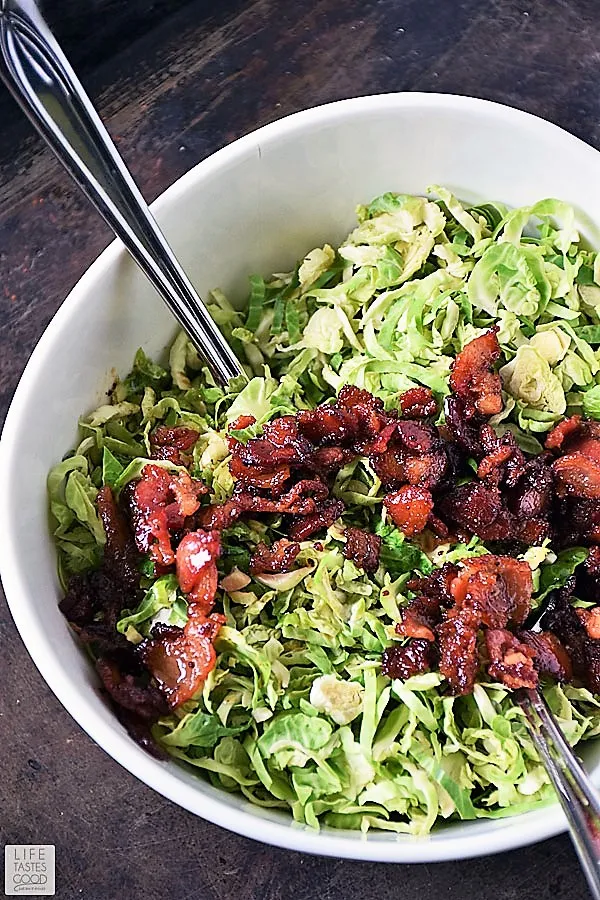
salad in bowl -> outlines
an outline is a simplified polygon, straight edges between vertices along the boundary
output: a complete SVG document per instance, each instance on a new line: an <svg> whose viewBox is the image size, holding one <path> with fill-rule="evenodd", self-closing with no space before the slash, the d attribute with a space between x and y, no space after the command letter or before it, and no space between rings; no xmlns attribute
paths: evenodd
<svg viewBox="0 0 600 900"><path fill-rule="evenodd" d="M571 744L592 738L600 732L600 256L581 243L571 207L555 199L512 210L494 202L469 207L437 185L425 197L388 193L357 209L357 226L338 247L316 247L290 272L251 277L247 308L237 311L219 289L210 295L211 312L247 369L248 377L218 388L183 332L174 340L167 360L150 360L140 348L128 377L116 381L103 404L79 421L79 442L48 475L49 504L63 594L61 610L87 649L115 713L138 742L154 755L174 757L223 790L242 794L254 805L287 810L304 825L426 834L443 821L512 815L550 802L554 796L512 692L539 685ZM531 630L532 616L541 617L541 630Z"/></svg>

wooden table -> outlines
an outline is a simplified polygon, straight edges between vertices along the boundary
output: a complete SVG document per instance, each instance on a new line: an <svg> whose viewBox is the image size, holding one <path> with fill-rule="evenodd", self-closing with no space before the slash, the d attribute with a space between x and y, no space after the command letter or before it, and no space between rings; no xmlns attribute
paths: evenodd
<svg viewBox="0 0 600 900"><path fill-rule="evenodd" d="M152 199L200 159L249 130L301 108L344 97L397 90L457 92L501 101L546 117L600 148L600 22L596 0L343 0L153 0L53 1L48 9L146 196ZM230 834L190 815L149 790L105 755L67 715L39 676L22 645L3 601L0 605L0 843L56 843L57 897L130 900L324 898L363 900L391 898L578 899L588 896L567 836L494 858L426 866L388 866L315 858L274 849ZM108 231L34 136L4 91L0 95L0 412L3 416L30 352L64 297L109 239Z"/></svg>

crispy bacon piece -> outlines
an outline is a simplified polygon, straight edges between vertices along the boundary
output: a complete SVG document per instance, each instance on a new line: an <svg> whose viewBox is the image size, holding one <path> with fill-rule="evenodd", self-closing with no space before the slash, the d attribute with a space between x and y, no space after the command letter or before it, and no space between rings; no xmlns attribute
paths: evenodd
<svg viewBox="0 0 600 900"><path fill-rule="evenodd" d="M315 445L324 446L333 444L342 446L350 444L358 435L360 427L360 420L350 411L332 404L324 404L312 410L302 410L297 415L298 426L300 433Z"/></svg>
<svg viewBox="0 0 600 900"><path fill-rule="evenodd" d="M418 486L407 485L392 493L386 494L383 502L394 523L407 537L411 537L422 532L426 526L434 504L431 492Z"/></svg>
<svg viewBox="0 0 600 900"><path fill-rule="evenodd" d="M200 511L198 519L203 528L207 529L222 530L233 525L244 513L284 513L301 516L308 516L315 513L317 509L317 501L328 496L328 488L324 483L318 480L305 480L297 483L286 493L274 500L244 491L234 493L233 497L223 503L209 506ZM311 492L314 496L303 496Z"/></svg>
<svg viewBox="0 0 600 900"><path fill-rule="evenodd" d="M595 576L600 576L600 547L594 546L589 549L587 558L585 562L585 568L588 575Z"/></svg>
<svg viewBox="0 0 600 900"><path fill-rule="evenodd" d="M557 459L552 465L556 493L558 497L573 496L579 498L594 500L600 499L600 463L580 452L568 454Z"/></svg>
<svg viewBox="0 0 600 900"><path fill-rule="evenodd" d="M549 450L558 450L562 449L564 443L569 441L572 436L580 433L581 423L582 420L580 415L574 415L563 420L556 425L548 434L545 441L545 447Z"/></svg>
<svg viewBox="0 0 600 900"><path fill-rule="evenodd" d="M402 611L402 619L397 624L395 630L397 634L406 637L434 641L435 637L434 629L439 623L441 616L441 604L439 599L434 597L418 596Z"/></svg>
<svg viewBox="0 0 600 900"><path fill-rule="evenodd" d="M353 459L354 459L356 454L352 449L336 447L323 447L315 450L307 464L307 468L312 472L325 475L331 472L337 471Z"/></svg>
<svg viewBox="0 0 600 900"><path fill-rule="evenodd" d="M516 483L504 492L506 503L511 512L519 519L547 518L551 507L553 487L553 478L548 455L543 455L526 461L519 474Z"/></svg>
<svg viewBox="0 0 600 900"><path fill-rule="evenodd" d="M59 605L59 609L73 627L83 643L93 644L102 652L108 652L128 644L115 628L121 609L136 607L139 591L130 589L101 567L101 569L71 576L66 593Z"/></svg>
<svg viewBox="0 0 600 900"><path fill-rule="evenodd" d="M585 543L600 543L600 499L587 499L575 496L556 498L554 505L554 517L555 533L557 541L563 547ZM595 599L597 591L600 587L597 577L588 578L589 572L586 566L586 577L581 579L587 591L592 590L593 596L589 599Z"/></svg>
<svg viewBox="0 0 600 900"><path fill-rule="evenodd" d="M221 531L231 526L246 512L251 508L253 497L248 494L238 494L222 503L210 505L201 509L196 519L204 529Z"/></svg>
<svg viewBox="0 0 600 900"><path fill-rule="evenodd" d="M450 378L450 385L452 392L465 402L467 410L485 417L491 416L503 410L501 377L491 369L502 353L497 338L498 327L497 326L466 344L453 363Z"/></svg>
<svg viewBox="0 0 600 900"><path fill-rule="evenodd" d="M481 419L472 415L469 411L465 402L458 397L450 395L444 401L445 424L443 432L447 439L451 439L459 450L476 460L481 459L485 454L481 442L480 432L481 428Z"/></svg>
<svg viewBox="0 0 600 900"><path fill-rule="evenodd" d="M345 530L346 542L344 548L344 555L346 559L350 559L360 568L367 572L373 572L378 568L381 545L381 538L374 534L352 526L347 526Z"/></svg>
<svg viewBox="0 0 600 900"><path fill-rule="evenodd" d="M275 512L302 515L307 515L316 511L316 501L325 499L329 493L327 485L319 479L305 479L297 482L284 494L272 501L262 497L254 497L252 503L252 511L265 512Z"/></svg>
<svg viewBox="0 0 600 900"><path fill-rule="evenodd" d="M229 424L228 429L229 431L242 430L246 428L250 427L256 423L255 417L251 415L239 415L234 421Z"/></svg>
<svg viewBox="0 0 600 900"><path fill-rule="evenodd" d="M482 571L476 571L469 576L461 575L456 581L460 587L459 599L457 598L456 609L470 613L478 625L482 624L492 628L500 628L507 625L510 617L511 609L511 599L504 579L497 573Z"/></svg>
<svg viewBox="0 0 600 900"><path fill-rule="evenodd" d="M440 656L439 669L442 675L448 680L451 691L455 695L460 695L472 692L479 663L477 649L477 629L470 615L463 612L459 613L438 625L436 629Z"/></svg>
<svg viewBox="0 0 600 900"><path fill-rule="evenodd" d="M97 497L98 510L104 527L106 538L103 561L100 569L72 576L59 607L74 629L83 643L94 645L95 652L105 654L126 648L131 645L116 631L116 623L123 608L135 608L139 599L139 586L138 555L130 528L114 497L110 487L106 486L99 491Z"/></svg>
<svg viewBox="0 0 600 900"><path fill-rule="evenodd" d="M270 548L262 542L257 545L250 561L249 571L252 575L271 573L276 574L290 571L300 550L299 544L283 538L275 542Z"/></svg>
<svg viewBox="0 0 600 900"><path fill-rule="evenodd" d="M531 568L527 562L509 557L488 554L483 556L464 560L458 575L451 584L451 592L456 604L457 609L471 612L477 620L492 628L503 628L510 621L520 625L529 614L533 587Z"/></svg>
<svg viewBox="0 0 600 900"><path fill-rule="evenodd" d="M389 440L383 454L372 453L370 457L372 465L385 487L396 487L406 483L432 489L442 480L448 465L447 456L442 442L436 430L427 424L410 420L399 420L395 425L393 437Z"/></svg>
<svg viewBox="0 0 600 900"><path fill-rule="evenodd" d="M543 543L544 540L551 537L552 531L550 524L546 518L534 518L532 519L516 519L515 526L514 538L522 543L530 545L537 545Z"/></svg>
<svg viewBox="0 0 600 900"><path fill-rule="evenodd" d="M528 646L535 652L534 665L539 674L549 676L560 682L569 682L572 678L572 667L570 658L565 648L556 636L550 632L542 632L522 631L517 633L518 640Z"/></svg>
<svg viewBox="0 0 600 900"><path fill-rule="evenodd" d="M589 608L582 608L575 610L586 631L589 638L596 640L600 640L600 606L597 606Z"/></svg>
<svg viewBox="0 0 600 900"><path fill-rule="evenodd" d="M168 460L178 465L185 465L185 460L183 454L192 449L199 436L198 431L183 426L171 427L160 425L150 434L150 441L152 449L152 458L159 460Z"/></svg>
<svg viewBox="0 0 600 900"><path fill-rule="evenodd" d="M169 710L164 698L158 689L152 685L144 684L140 678L130 674L123 674L115 660L101 656L96 662L96 668L105 689L115 703L133 713L142 720L149 721L155 721L159 716L167 714Z"/></svg>
<svg viewBox="0 0 600 900"><path fill-rule="evenodd" d="M502 495L497 487L488 486L480 482L470 482L455 488L440 501L439 508L442 517L460 527L465 533L477 535L485 540L505 540L511 537L514 529L514 523L511 515L504 505Z"/></svg>
<svg viewBox="0 0 600 900"><path fill-rule="evenodd" d="M142 471L141 476L130 495L130 508L136 546L140 552L147 553L162 567L167 567L175 563L175 555L171 543L171 532L183 529L185 519L197 511L200 505L199 497L207 492L206 486L201 482L191 479L187 473L170 473L165 469L155 465L146 465Z"/></svg>
<svg viewBox="0 0 600 900"><path fill-rule="evenodd" d="M105 572L110 572L112 576L125 587L134 592L139 586L138 556L132 534L127 522L116 501L111 488L107 485L99 490L96 500L98 511L105 531L106 539L103 567Z"/></svg>
<svg viewBox="0 0 600 900"><path fill-rule="evenodd" d="M343 408L354 412L358 411L378 414L383 412L384 408L383 401L373 395L368 391L357 387L353 385L344 385L340 391L337 400L338 405Z"/></svg>
<svg viewBox="0 0 600 900"><path fill-rule="evenodd" d="M384 413L383 401L375 397L367 391L351 385L344 385L340 391L336 403L341 408L351 413L358 420L360 433L367 439L378 434L389 421L389 416Z"/></svg>
<svg viewBox="0 0 600 900"><path fill-rule="evenodd" d="M573 441L569 447L569 452L574 452L594 461L596 463L600 463L600 441L597 437L584 436ZM598 423L587 422L586 432L592 424L597 425Z"/></svg>
<svg viewBox="0 0 600 900"><path fill-rule="evenodd" d="M508 487L514 486L524 471L526 461L523 453L518 446L512 433L508 430L499 438L491 426L484 424L480 430L480 440L486 455L480 462L477 470L477 474L479 478L495 485L502 483Z"/></svg>
<svg viewBox="0 0 600 900"><path fill-rule="evenodd" d="M176 556L176 571L179 584L183 592L188 595L188 601L196 607L194 614L199 611L204 615L208 615L214 604L214 599L218 584L218 576L216 561L221 551L219 532L198 530L184 536L177 549Z"/></svg>
<svg viewBox="0 0 600 900"><path fill-rule="evenodd" d="M432 391L426 387L419 386L406 391L399 397L402 415L408 418L413 418L417 419L426 418L435 415L437 411L437 404Z"/></svg>
<svg viewBox="0 0 600 900"><path fill-rule="evenodd" d="M245 445L232 438L228 439L232 455L238 458L247 466L254 466L269 471L280 465L301 466L309 459L314 448L311 444L299 431L298 421L295 416L287 415L274 420L264 427L262 436L250 439Z"/></svg>
<svg viewBox="0 0 600 900"><path fill-rule="evenodd" d="M232 456L229 463L229 468L232 476L246 487L251 487L278 492L284 487L285 483L289 480L291 473L290 467L286 465L277 465L267 471L264 471L256 467L244 464L238 456Z"/></svg>
<svg viewBox="0 0 600 900"><path fill-rule="evenodd" d="M600 423L593 420L584 420L579 414L568 418L557 424L547 436L545 445L548 450L554 450L559 455L579 453L600 463Z"/></svg>
<svg viewBox="0 0 600 900"><path fill-rule="evenodd" d="M177 576L180 587L188 598L188 621L183 629L166 626L155 626L151 637L138 646L138 655L156 680L162 693L171 707L175 708L196 694L214 665L216 659L213 642L225 618L218 614L209 614L213 606L218 583L216 560L220 554L220 534L215 531L196 530L185 535L180 542L175 555Z"/></svg>
<svg viewBox="0 0 600 900"><path fill-rule="evenodd" d="M451 563L446 563L442 567L435 569L430 575L412 579L407 582L407 588L414 593L425 596L437 601L443 606L449 607L454 603L454 599L451 593L451 587L459 572L458 567Z"/></svg>
<svg viewBox="0 0 600 900"><path fill-rule="evenodd" d="M357 448L361 455L367 456L373 458L380 456L386 452L398 428L398 420L392 420L383 426L376 436L369 440L364 442Z"/></svg>
<svg viewBox="0 0 600 900"><path fill-rule="evenodd" d="M316 511L302 518L295 518L289 530L289 539L300 542L306 540L315 533L321 530L328 528L343 514L345 507L343 502L338 500L325 500L317 506Z"/></svg>
<svg viewBox="0 0 600 900"><path fill-rule="evenodd" d="M536 655L535 650L527 644L523 643L512 633L504 629L488 629L485 633L486 644L489 657L488 673L491 677L500 681L510 689L527 688L536 688L538 683L538 675L533 662Z"/></svg>
<svg viewBox="0 0 600 900"><path fill-rule="evenodd" d="M590 638L574 607L571 605L570 598L575 582L574 577L564 588L552 595L541 620L542 627L550 631L557 636L565 648L571 660L574 675L579 679L594 693L600 693L600 641Z"/></svg>
<svg viewBox="0 0 600 900"><path fill-rule="evenodd" d="M207 617L200 615L191 615L183 629L172 626L155 626L152 637L138 646L138 654L157 682L158 686L171 708L175 708L193 697L197 694L216 662L216 656L213 644L220 628L225 621L225 617L219 614L213 613Z"/></svg>
<svg viewBox="0 0 600 900"><path fill-rule="evenodd" d="M396 645L386 648L382 657L382 673L392 679L398 679L405 680L415 675L429 671L434 662L435 648L428 640L412 640L404 646Z"/></svg>
<svg viewBox="0 0 600 900"><path fill-rule="evenodd" d="M480 479L485 480L491 480L497 484L500 480L501 476L501 467L512 457L512 449L508 446L504 445L499 447L485 457L478 465L477 474Z"/></svg>

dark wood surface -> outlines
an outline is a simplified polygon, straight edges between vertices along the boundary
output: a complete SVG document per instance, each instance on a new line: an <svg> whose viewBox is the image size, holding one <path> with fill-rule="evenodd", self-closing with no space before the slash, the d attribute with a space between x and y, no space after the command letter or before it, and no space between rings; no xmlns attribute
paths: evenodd
<svg viewBox="0 0 600 900"><path fill-rule="evenodd" d="M48 0L47 8L148 199L154 197L200 159L249 130L298 109L339 98L395 90L432 90L469 94L502 101L550 119L600 147L600 25L597 0L281 0L94 0ZM58 898L157 900L172 898L275 900L425 898L580 900L588 896L567 836L494 858L425 866L388 866L323 859L273 849L228 833L191 816L148 789L114 763L73 722L42 681L24 649L2 599L0 613L0 843L56 843ZM0 414L2 418L31 350L66 294L110 238L106 228L71 185L6 96L0 90Z"/></svg>

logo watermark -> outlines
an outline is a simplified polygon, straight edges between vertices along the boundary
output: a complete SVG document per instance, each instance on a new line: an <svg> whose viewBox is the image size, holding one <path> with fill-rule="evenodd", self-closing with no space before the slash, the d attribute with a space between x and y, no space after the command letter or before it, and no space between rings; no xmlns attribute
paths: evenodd
<svg viewBox="0 0 600 900"><path fill-rule="evenodd" d="M5 845L5 896L53 896L55 892L55 845Z"/></svg>

